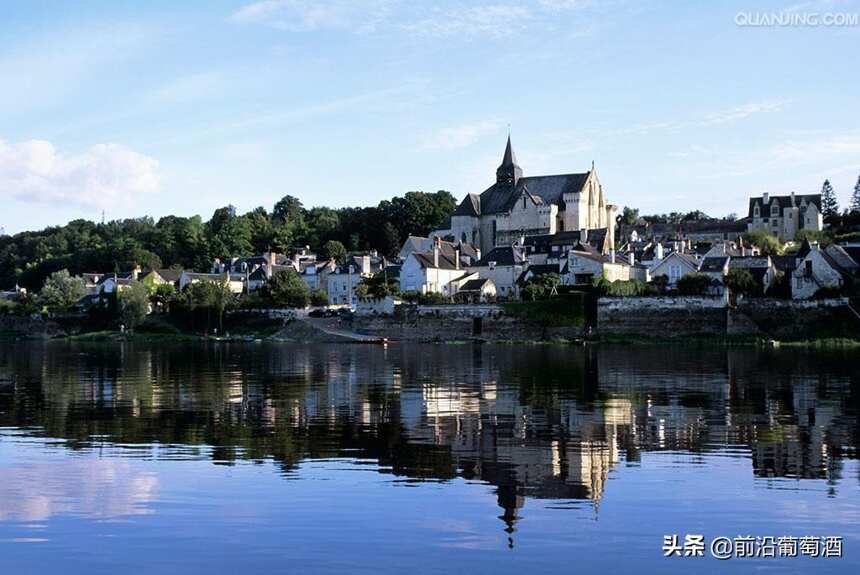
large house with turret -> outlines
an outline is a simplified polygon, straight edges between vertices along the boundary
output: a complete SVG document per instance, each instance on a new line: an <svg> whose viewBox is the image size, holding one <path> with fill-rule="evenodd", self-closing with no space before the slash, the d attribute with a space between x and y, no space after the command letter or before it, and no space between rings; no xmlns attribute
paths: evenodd
<svg viewBox="0 0 860 575"><path fill-rule="evenodd" d="M566 231L606 229L608 237L607 245L614 246L615 207L607 202L594 166L588 172L540 176L525 176L517 162L509 136L502 162L497 170L495 183L480 194L468 194L452 215L449 229L436 232L437 235L452 236L454 241L472 244L479 247L482 253L489 253L493 248L521 243L525 237L554 234Z"/></svg>

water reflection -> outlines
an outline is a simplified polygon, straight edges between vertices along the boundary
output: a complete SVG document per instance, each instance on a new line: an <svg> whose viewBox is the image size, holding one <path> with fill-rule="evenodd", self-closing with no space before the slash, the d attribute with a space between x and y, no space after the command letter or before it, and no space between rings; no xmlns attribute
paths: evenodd
<svg viewBox="0 0 860 575"><path fill-rule="evenodd" d="M377 461L379 471L415 481L443 481L458 477L494 485L503 529L513 536L525 500L583 501L596 514L613 489L607 483L619 466L646 466L645 456L659 451L677 455L676 466L701 465L705 455L744 459L759 488L801 489L801 479L826 479L830 497L838 496L844 460L857 458L858 361L850 352L815 353L804 351L696 348L605 347L587 350L567 347L359 346L138 345L32 344L15 343L0 349L0 468L0 520L39 521L59 512L82 511L98 518L143 513L159 482L154 474L130 467L127 458L202 460L228 466L242 460L275 463L288 478L307 460L342 458ZM45 442L52 437L73 454L109 449L107 457L26 464L11 457L17 443Z"/></svg>

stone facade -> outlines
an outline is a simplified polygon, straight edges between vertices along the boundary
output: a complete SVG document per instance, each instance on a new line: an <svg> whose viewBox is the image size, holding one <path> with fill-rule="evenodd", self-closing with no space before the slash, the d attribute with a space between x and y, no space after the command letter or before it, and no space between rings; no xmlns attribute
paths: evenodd
<svg viewBox="0 0 860 575"><path fill-rule="evenodd" d="M759 197L750 198L748 232L763 231L771 233L783 240L793 240L799 230L806 230L819 231L823 229L823 217L821 211L821 194L806 195L772 196L766 193Z"/></svg>
<svg viewBox="0 0 860 575"><path fill-rule="evenodd" d="M498 246L512 245L524 237L585 229L607 229L613 244L616 207L608 203L593 164L588 172L547 176L524 177L514 155L509 137L502 163L497 169L496 182L481 194L469 194L461 203L452 216L450 230L444 230L445 235L450 235L457 241L470 243L479 246L483 254Z"/></svg>

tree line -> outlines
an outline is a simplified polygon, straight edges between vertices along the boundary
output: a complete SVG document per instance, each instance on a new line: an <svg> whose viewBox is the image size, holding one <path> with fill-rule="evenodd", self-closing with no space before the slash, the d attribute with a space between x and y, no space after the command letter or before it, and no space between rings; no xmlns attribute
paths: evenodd
<svg viewBox="0 0 860 575"><path fill-rule="evenodd" d="M424 235L441 226L456 206L455 198L445 190L433 193L413 191L381 202L375 207L305 208L298 198L288 195L279 200L270 211L261 206L242 215L231 205L217 209L207 222L199 216L185 217L171 215L155 220L150 217L116 220L101 224L81 219L59 226L0 237L0 288L11 289L15 284L36 292L51 273L64 269L71 273L127 271L138 265L147 270L172 267L208 272L213 259L259 254L271 250L282 253L296 246L308 246L319 251L329 242L328 253L338 242L350 251L375 250L389 256L395 254L408 235Z"/></svg>

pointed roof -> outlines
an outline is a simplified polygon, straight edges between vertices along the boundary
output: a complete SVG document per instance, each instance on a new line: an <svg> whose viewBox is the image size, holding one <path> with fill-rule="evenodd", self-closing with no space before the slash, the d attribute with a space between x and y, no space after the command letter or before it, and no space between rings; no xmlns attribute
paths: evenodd
<svg viewBox="0 0 860 575"><path fill-rule="evenodd" d="M501 166L518 166L512 147L510 133L507 138L507 142Z"/></svg>

